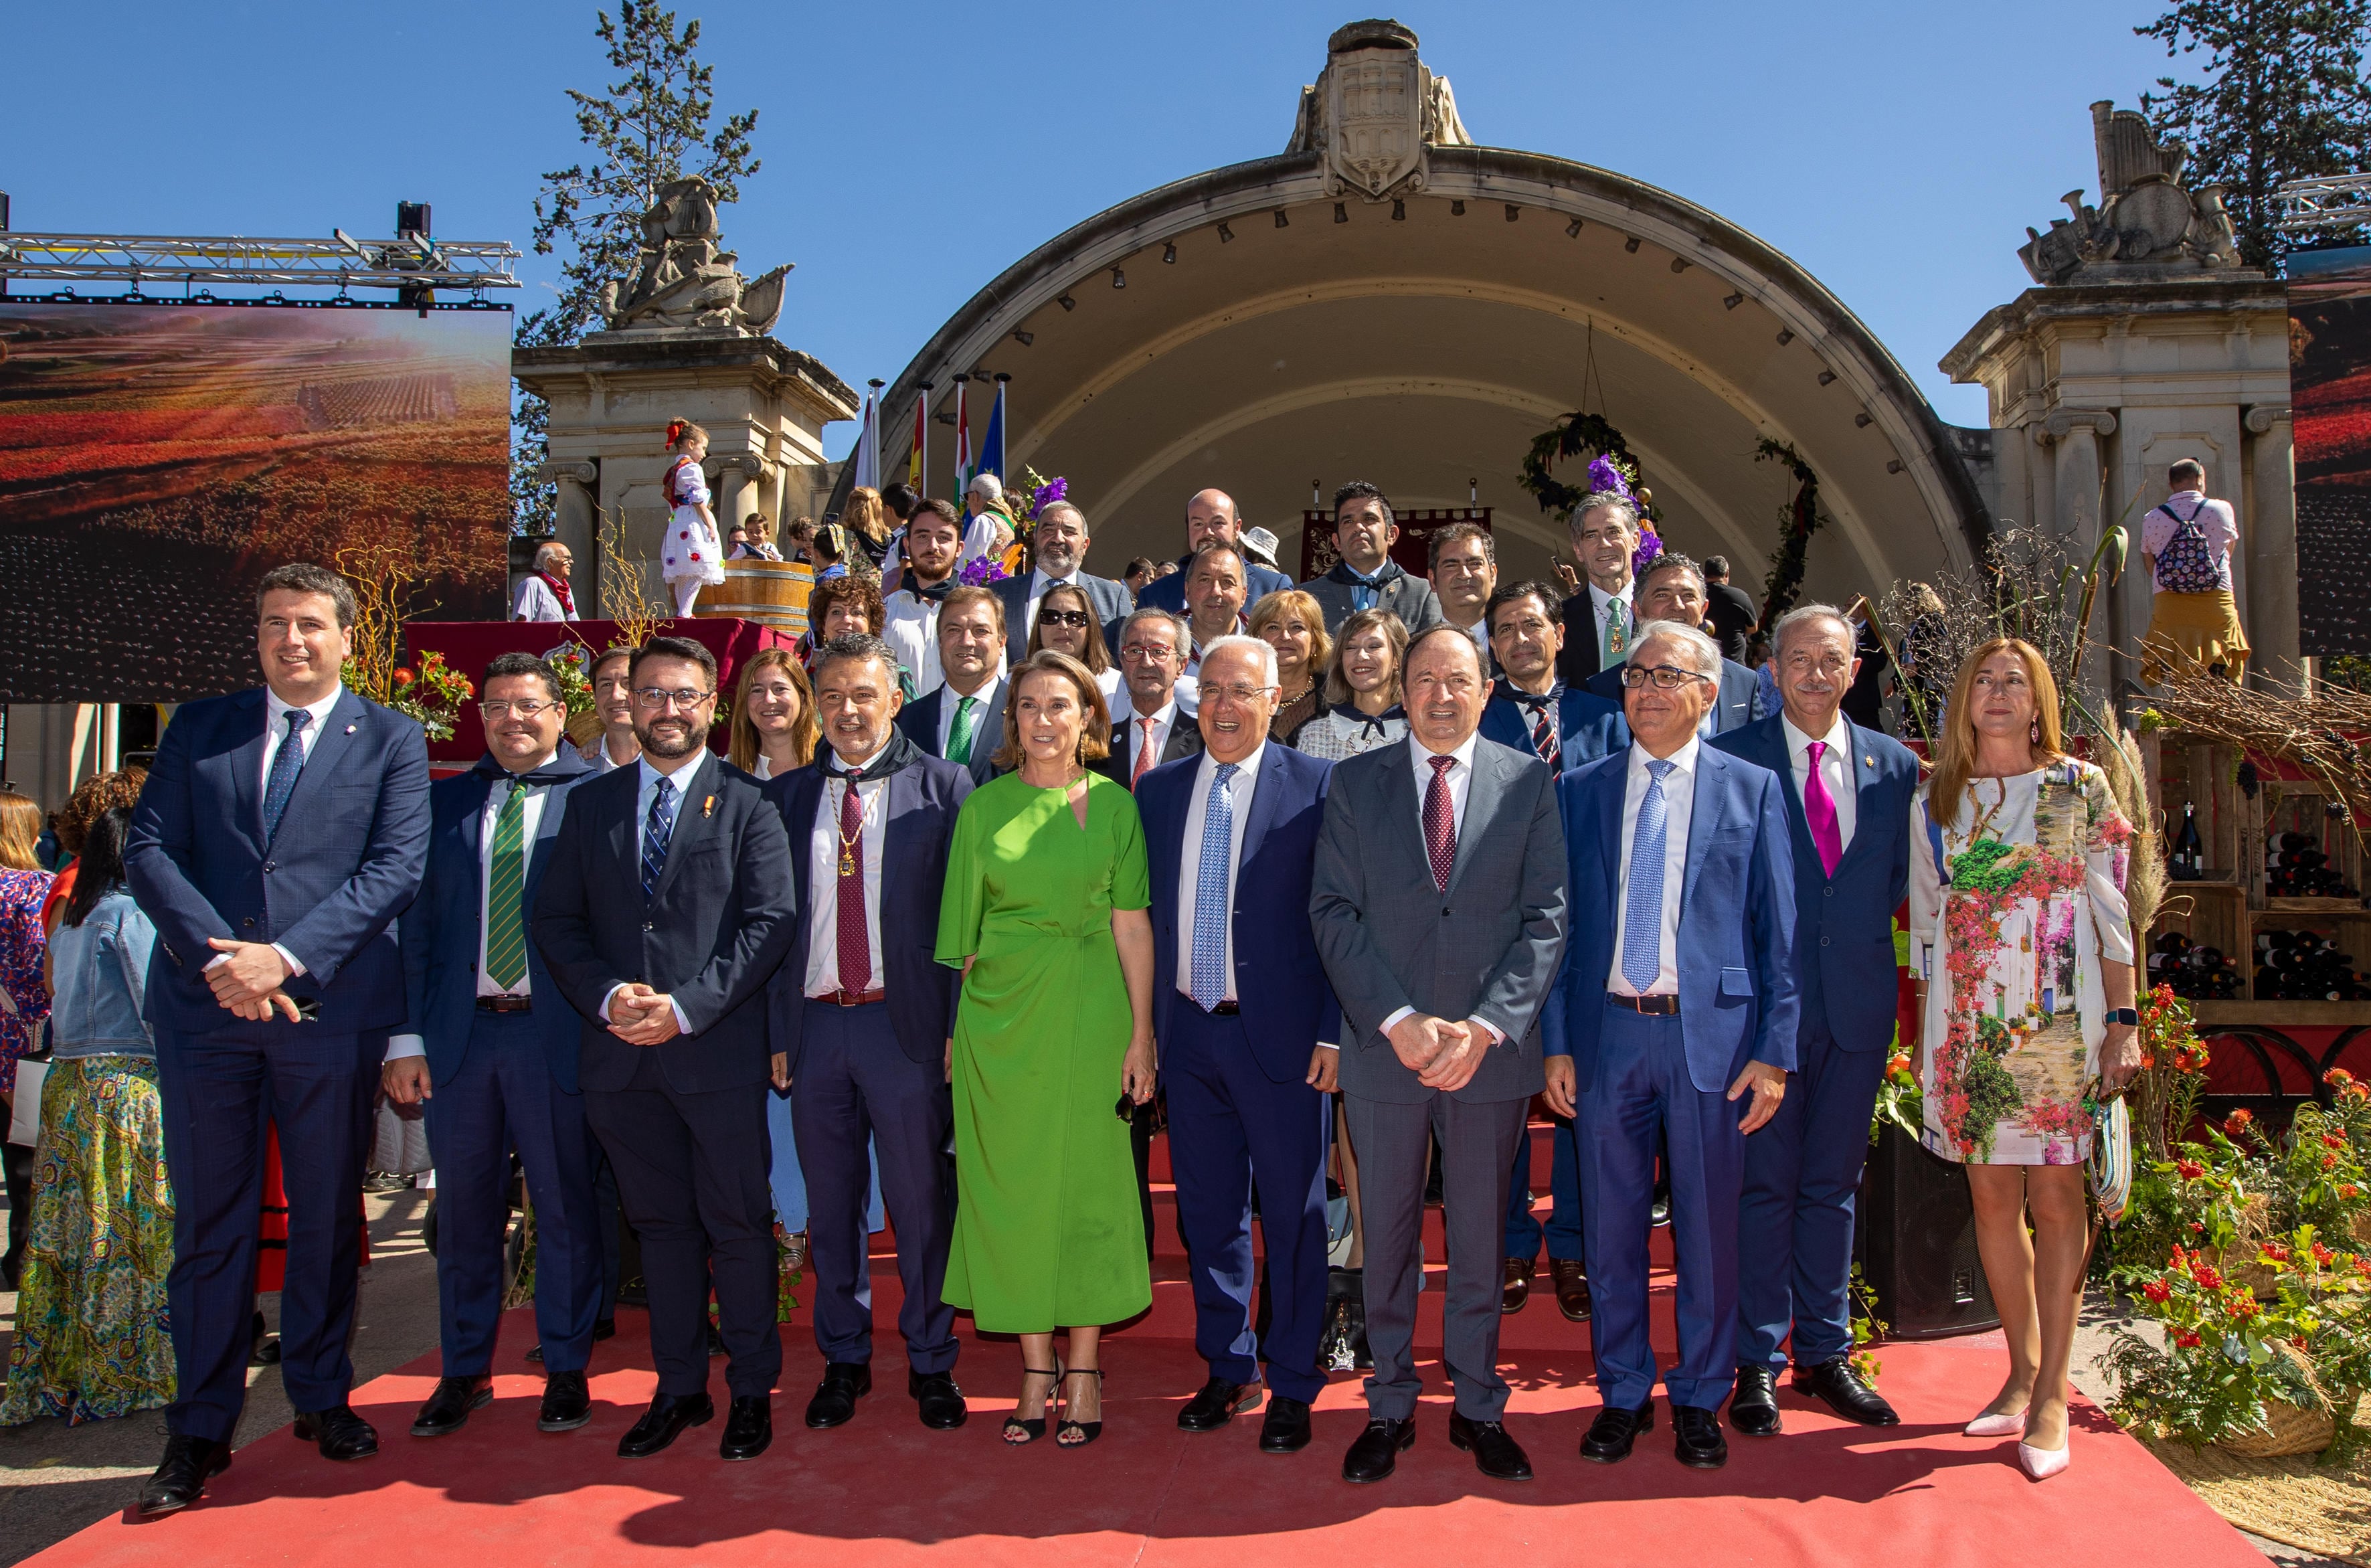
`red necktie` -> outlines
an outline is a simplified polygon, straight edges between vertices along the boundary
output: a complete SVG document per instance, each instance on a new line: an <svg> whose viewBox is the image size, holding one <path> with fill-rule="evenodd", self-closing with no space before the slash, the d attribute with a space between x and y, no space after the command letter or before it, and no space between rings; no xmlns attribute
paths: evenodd
<svg viewBox="0 0 2371 1568"><path fill-rule="evenodd" d="M1424 809L1426 838L1430 867L1437 887L1445 892L1456 853L1456 828L1447 774L1456 758L1438 755L1428 758L1434 773L1428 787Z"/></svg>
<svg viewBox="0 0 2371 1568"><path fill-rule="evenodd" d="M1131 772L1130 784L1131 790L1153 764L1152 739L1153 718L1144 717L1138 720L1141 729L1137 756Z"/></svg>
<svg viewBox="0 0 2371 1568"><path fill-rule="evenodd" d="M865 813L853 778L846 779L839 832L842 846L838 863L837 949L841 990L859 996L870 989L873 969L864 893L863 847L862 840Z"/></svg>

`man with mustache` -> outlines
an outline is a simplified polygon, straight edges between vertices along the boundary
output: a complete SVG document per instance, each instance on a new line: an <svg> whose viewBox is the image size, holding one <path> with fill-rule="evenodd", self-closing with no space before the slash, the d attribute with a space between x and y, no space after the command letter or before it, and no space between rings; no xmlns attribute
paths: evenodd
<svg viewBox="0 0 2371 1568"><path fill-rule="evenodd" d="M786 1078L782 1057L769 1053L765 986L792 938L794 902L788 836L758 780L707 752L717 686L713 654L691 640L660 636L637 651L629 668L641 759L576 790L537 900L532 933L558 988L582 1018L580 1075L589 1121L615 1166L625 1209L641 1239L658 1391L618 1447L621 1458L652 1456L716 1413L708 1391L707 1302L712 1274L732 1400L719 1454L725 1459L754 1459L772 1437L769 1391L781 1370L765 1085Z"/></svg>
<svg viewBox="0 0 2371 1568"><path fill-rule="evenodd" d="M1090 545L1088 523L1081 510L1068 501L1056 501L1047 505L1031 527L1036 564L1026 578L1006 578L990 586L1003 605L1006 626L1018 629L1008 639L1011 663L1023 658L1035 625L1038 604L1048 590L1058 585L1077 586L1088 600L1098 625L1107 628L1107 641L1116 634L1117 622L1132 609L1132 597L1123 584L1085 572L1082 565Z"/></svg>

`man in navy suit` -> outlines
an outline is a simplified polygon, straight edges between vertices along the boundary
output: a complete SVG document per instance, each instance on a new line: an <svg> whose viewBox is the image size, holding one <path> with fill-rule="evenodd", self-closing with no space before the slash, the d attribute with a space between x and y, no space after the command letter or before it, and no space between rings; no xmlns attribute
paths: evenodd
<svg viewBox="0 0 2371 1568"><path fill-rule="evenodd" d="M1098 627L1113 627L1133 608L1133 600L1125 584L1083 571L1083 561L1091 544L1087 521L1081 510L1068 501L1048 502L1032 526L1035 564L1028 576L1007 578L989 585L1003 605L1005 624L1010 628L1008 663L1017 663L1025 654L1039 603L1046 592L1058 585L1076 586L1087 599Z"/></svg>
<svg viewBox="0 0 2371 1568"><path fill-rule="evenodd" d="M993 777L992 756L1002 743L1004 707L1009 695L1005 655L1008 625L1001 600L988 588L960 585L946 594L939 607L936 631L943 678L941 686L900 709L895 722L926 755L967 767L977 783Z"/></svg>
<svg viewBox="0 0 2371 1568"><path fill-rule="evenodd" d="M1697 730L1721 663L1717 644L1692 625L1648 621L1627 650L1629 749L1564 775L1558 785L1573 889L1574 931L1549 1009L1547 1099L1579 1123L1595 1367L1604 1402L1581 1447L1585 1458L1617 1462L1652 1424L1657 1363L1648 1329L1648 1238L1659 1133L1671 1185L1680 1362L1664 1373L1681 1462L1710 1470L1727 1460L1717 1412L1734 1382L1739 1201L1746 1141L1778 1111L1793 1065L1798 1012L1794 893L1782 781L1768 771L1700 744Z"/></svg>
<svg viewBox="0 0 2371 1568"><path fill-rule="evenodd" d="M1186 612L1186 575L1196 556L1208 546L1223 545L1233 550L1241 547L1243 525L1236 502L1227 492L1214 489L1205 489L1189 499L1186 507L1187 549L1176 561L1177 571L1155 578L1137 595L1137 606L1164 609L1182 616ZM1246 604L1255 604L1266 594L1294 586L1291 578L1271 567L1245 558Z"/></svg>
<svg viewBox="0 0 2371 1568"><path fill-rule="evenodd" d="M1910 805L1919 779L1916 758L1892 739L1849 721L1839 709L1857 671L1855 628L1833 605L1807 604L1777 620L1771 640L1784 712L1719 737L1717 747L1772 771L1784 784L1803 960L1795 1078L1775 1118L1747 1144L1741 1216L1737 1387L1729 1424L1745 1435L1775 1435L1781 1425L1775 1388L1791 1334L1795 1386L1857 1424L1888 1427L1899 1420L1890 1405L1854 1373L1848 1303L1856 1197L1868 1145L1868 1132L1896 1024L1892 917L1906 894Z"/></svg>
<svg viewBox="0 0 2371 1568"><path fill-rule="evenodd" d="M1639 624L1657 620L1674 621L1701 629L1709 605L1703 571L1690 558L1668 550L1659 555L1639 571L1633 587ZM1748 666L1723 658L1718 681L1700 722L1700 732L1706 739L1738 729L1762 717L1755 674ZM1617 705L1625 700L1621 665L1589 677L1587 690ZM1626 735L1616 744L1626 744Z"/></svg>
<svg viewBox="0 0 2371 1568"><path fill-rule="evenodd" d="M166 732L126 843L126 878L159 936L145 1008L156 1036L166 1151L175 1187L175 1255L168 1286L179 1383L164 1459L138 1500L143 1515L174 1512L198 1498L208 1477L224 1470L245 1397L266 1123L277 1124L289 1209L281 1367L300 1435L334 1460L376 1454L376 1434L348 1404L360 1239L355 1217L381 1055L406 1011L401 962L392 924L418 890L429 822L426 742L419 724L341 687L356 605L346 581L319 566L292 563L265 574L259 594L259 650L266 687L183 705Z"/></svg>
<svg viewBox="0 0 2371 1568"><path fill-rule="evenodd" d="M1168 1102L1171 1159L1197 1309L1197 1345L1210 1377L1177 1417L1185 1431L1215 1431L1260 1402L1261 1361L1272 1394L1259 1442L1264 1452L1296 1453L1311 1440L1310 1406L1326 1383L1318 1357L1328 1276L1325 1214L1326 1094L1336 1086L1339 1016L1307 914L1331 766L1267 741L1278 691L1274 649L1259 638L1221 637L1203 651L1197 718L1203 751L1151 769L1136 786L1145 832L1155 946L1154 1006ZM1252 1190L1258 1188L1270 1317L1264 1335L1253 1328Z"/></svg>
<svg viewBox="0 0 2371 1568"><path fill-rule="evenodd" d="M411 1425L412 1435L431 1438L457 1431L492 1397L491 1367L502 1308L511 1154L522 1163L536 1222L536 1313L547 1380L538 1426L552 1432L581 1428L591 1415L585 1373L601 1303L603 1261L594 1174L597 1157L577 1082L579 1019L558 992L527 935L527 919L572 790L597 773L563 737L566 707L556 672L531 653L499 655L486 670L479 695L490 750L472 770L431 786L432 827L422 892L399 924L410 1006L407 1031L390 1039L381 1081L392 1101L423 1105L437 1172L441 1379Z"/></svg>
<svg viewBox="0 0 2371 1568"><path fill-rule="evenodd" d="M973 787L969 771L928 755L893 723L901 701L896 651L878 638L851 635L823 645L813 673L824 750L813 765L769 782L766 792L786 826L799 916L787 954L769 988L770 1044L791 1084L792 1124L809 1197L815 1338L827 1366L804 1418L810 1428L838 1427L853 1417L857 1400L870 1390L873 1328L866 1215L873 1147L879 1152L881 1193L895 1221L909 1392L927 1428L961 1426L966 1408L952 1374L958 1350L952 1309L941 1299L953 1228L952 1106L945 1070L961 975L932 961L948 850L960 807Z"/></svg>
<svg viewBox="0 0 2371 1568"><path fill-rule="evenodd" d="M587 1118L615 1167L624 1209L641 1241L658 1389L648 1409L619 1444L620 1458L651 1457L716 1413L708 1391L707 1302L712 1277L732 1400L719 1451L727 1461L756 1458L771 1441L769 1390L781 1371L766 1083L783 1083L787 1067L769 1048L766 986L792 939L795 905L787 835L757 780L706 750L716 690L714 655L692 640L660 636L637 650L630 668L641 760L581 786L572 796L538 894L530 932L556 987L580 1016L580 1075Z"/></svg>

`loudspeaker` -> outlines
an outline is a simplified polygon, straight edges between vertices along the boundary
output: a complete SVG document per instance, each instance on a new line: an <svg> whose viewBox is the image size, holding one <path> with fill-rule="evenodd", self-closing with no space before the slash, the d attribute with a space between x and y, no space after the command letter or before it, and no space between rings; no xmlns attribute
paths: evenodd
<svg viewBox="0 0 2371 1568"><path fill-rule="evenodd" d="M1910 1135L1889 1124L1868 1159L1856 1205L1855 1257L1876 1300L1876 1315L1888 1324L1887 1338L1915 1340L1985 1332L2000 1323L1978 1255L1967 1177L1962 1167L1929 1153Z"/></svg>

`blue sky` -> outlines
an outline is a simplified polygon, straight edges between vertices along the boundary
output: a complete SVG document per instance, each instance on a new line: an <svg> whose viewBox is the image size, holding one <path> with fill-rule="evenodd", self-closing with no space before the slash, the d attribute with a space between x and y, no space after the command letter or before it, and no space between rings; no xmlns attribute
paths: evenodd
<svg viewBox="0 0 2371 1568"><path fill-rule="evenodd" d="M2014 251L2028 224L2045 227L2064 190L2095 184L2087 105L2105 97L2129 108L2167 64L2157 45L2132 35L2158 0L1993 0L1988 4L1400 4L1477 141L1592 162L1667 188L1741 224L1796 258L1866 320L1952 422L1984 423L1981 390L1949 386L1934 363L1981 315L2027 285ZM711 0L679 9L700 17L722 109L761 110L756 139L765 167L723 220L746 271L796 262L779 335L856 383L894 375L941 322L1006 265L1069 225L1153 185L1283 148L1300 86L1315 78L1330 29L1362 14L1349 2L1198 0L1197 4L819 5ZM441 236L527 241L539 174L578 159L565 88L603 83L591 4L501 0L427 14L349 3L125 0L95 12L52 5L11 16L11 54L47 66L14 74L0 170L17 229L107 233L385 236L397 199L431 200ZM528 257L523 299L548 299L549 261ZM828 432L835 454L853 443L852 423Z"/></svg>

